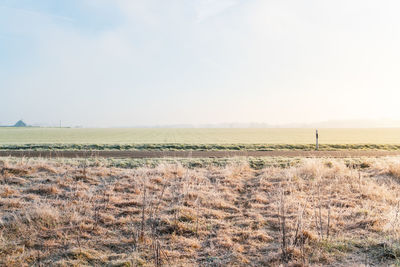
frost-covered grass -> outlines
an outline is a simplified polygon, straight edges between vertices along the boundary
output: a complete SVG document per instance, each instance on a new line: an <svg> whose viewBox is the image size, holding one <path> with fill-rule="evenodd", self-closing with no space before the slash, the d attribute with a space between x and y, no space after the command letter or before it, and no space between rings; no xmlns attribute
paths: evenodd
<svg viewBox="0 0 400 267"><path fill-rule="evenodd" d="M261 169L253 168L244 160L232 160L223 165L192 166L187 168L182 162L160 161L153 165L143 165L132 169L109 165L107 161L92 160L32 159L2 158L0 162L0 265L9 266L39 265L48 266L94 265L105 266L274 266L290 264L305 265L357 266L364 265L389 265L398 263L400 252L398 244L400 236L400 158L358 159L299 159L291 164L265 166Z"/></svg>

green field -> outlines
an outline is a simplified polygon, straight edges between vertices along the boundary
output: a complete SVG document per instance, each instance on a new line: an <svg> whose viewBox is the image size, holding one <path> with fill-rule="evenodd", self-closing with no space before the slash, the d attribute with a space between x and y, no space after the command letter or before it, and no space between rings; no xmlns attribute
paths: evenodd
<svg viewBox="0 0 400 267"><path fill-rule="evenodd" d="M310 129L181 129L159 128L148 128L142 129L138 128L120 129L113 128L103 129L51 128L0 128L0 144L52 144L56 143L61 144L154 144L169 143L192 144L233 144L237 143L248 144L256 144L260 143L277 144L285 143L296 144L308 144L314 142L314 130ZM329 142L333 141L334 133L326 132L331 136ZM334 143L343 143L340 138ZM398 141L400 144L400 137Z"/></svg>
<svg viewBox="0 0 400 267"><path fill-rule="evenodd" d="M280 129L276 128L260 129L191 129L153 128L111 128L106 129L96 128L87 129L83 128L0 128L0 144L1 148L26 147L46 148L46 146L61 149L144 149L160 149L164 148L171 149L312 149L315 142L315 129ZM400 141L400 128L388 128L384 129L319 129L321 149L348 149L361 149L365 148L380 149L399 149Z"/></svg>
<svg viewBox="0 0 400 267"><path fill-rule="evenodd" d="M96 129L92 128L88 129L82 128L0 128L0 144L157 144L168 143L191 144L313 144L315 141L315 129L280 129L276 128L266 129L194 129L146 128L130 128L124 129L118 128ZM400 128L389 128L385 129L319 129L320 144L400 144Z"/></svg>

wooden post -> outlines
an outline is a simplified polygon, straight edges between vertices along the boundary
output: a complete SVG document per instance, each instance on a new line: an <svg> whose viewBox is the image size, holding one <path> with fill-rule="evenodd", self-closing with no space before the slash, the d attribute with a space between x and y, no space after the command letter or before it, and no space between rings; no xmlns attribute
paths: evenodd
<svg viewBox="0 0 400 267"><path fill-rule="evenodd" d="M318 139L319 138L318 134L318 130L316 130L316 150L320 149L319 148Z"/></svg>

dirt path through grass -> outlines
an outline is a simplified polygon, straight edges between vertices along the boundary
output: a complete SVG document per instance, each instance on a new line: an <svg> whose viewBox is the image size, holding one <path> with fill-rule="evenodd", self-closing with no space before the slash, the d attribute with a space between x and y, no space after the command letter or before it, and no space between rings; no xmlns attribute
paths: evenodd
<svg viewBox="0 0 400 267"><path fill-rule="evenodd" d="M286 150L264 151L7 151L0 151L0 157L6 157L10 156L15 157L33 157L56 158L88 158L92 157L113 158L216 158L239 157L311 157L309 158L318 157L346 158L353 157L373 157L396 156L400 156L400 151L359 150L327 151L304 151Z"/></svg>

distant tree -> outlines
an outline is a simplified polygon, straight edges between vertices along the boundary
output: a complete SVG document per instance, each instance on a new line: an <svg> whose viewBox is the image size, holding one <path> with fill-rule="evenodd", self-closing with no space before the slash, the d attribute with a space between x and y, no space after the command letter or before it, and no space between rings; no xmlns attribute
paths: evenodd
<svg viewBox="0 0 400 267"><path fill-rule="evenodd" d="M27 127L27 124L25 123L21 120L20 120L13 126L16 127Z"/></svg>

